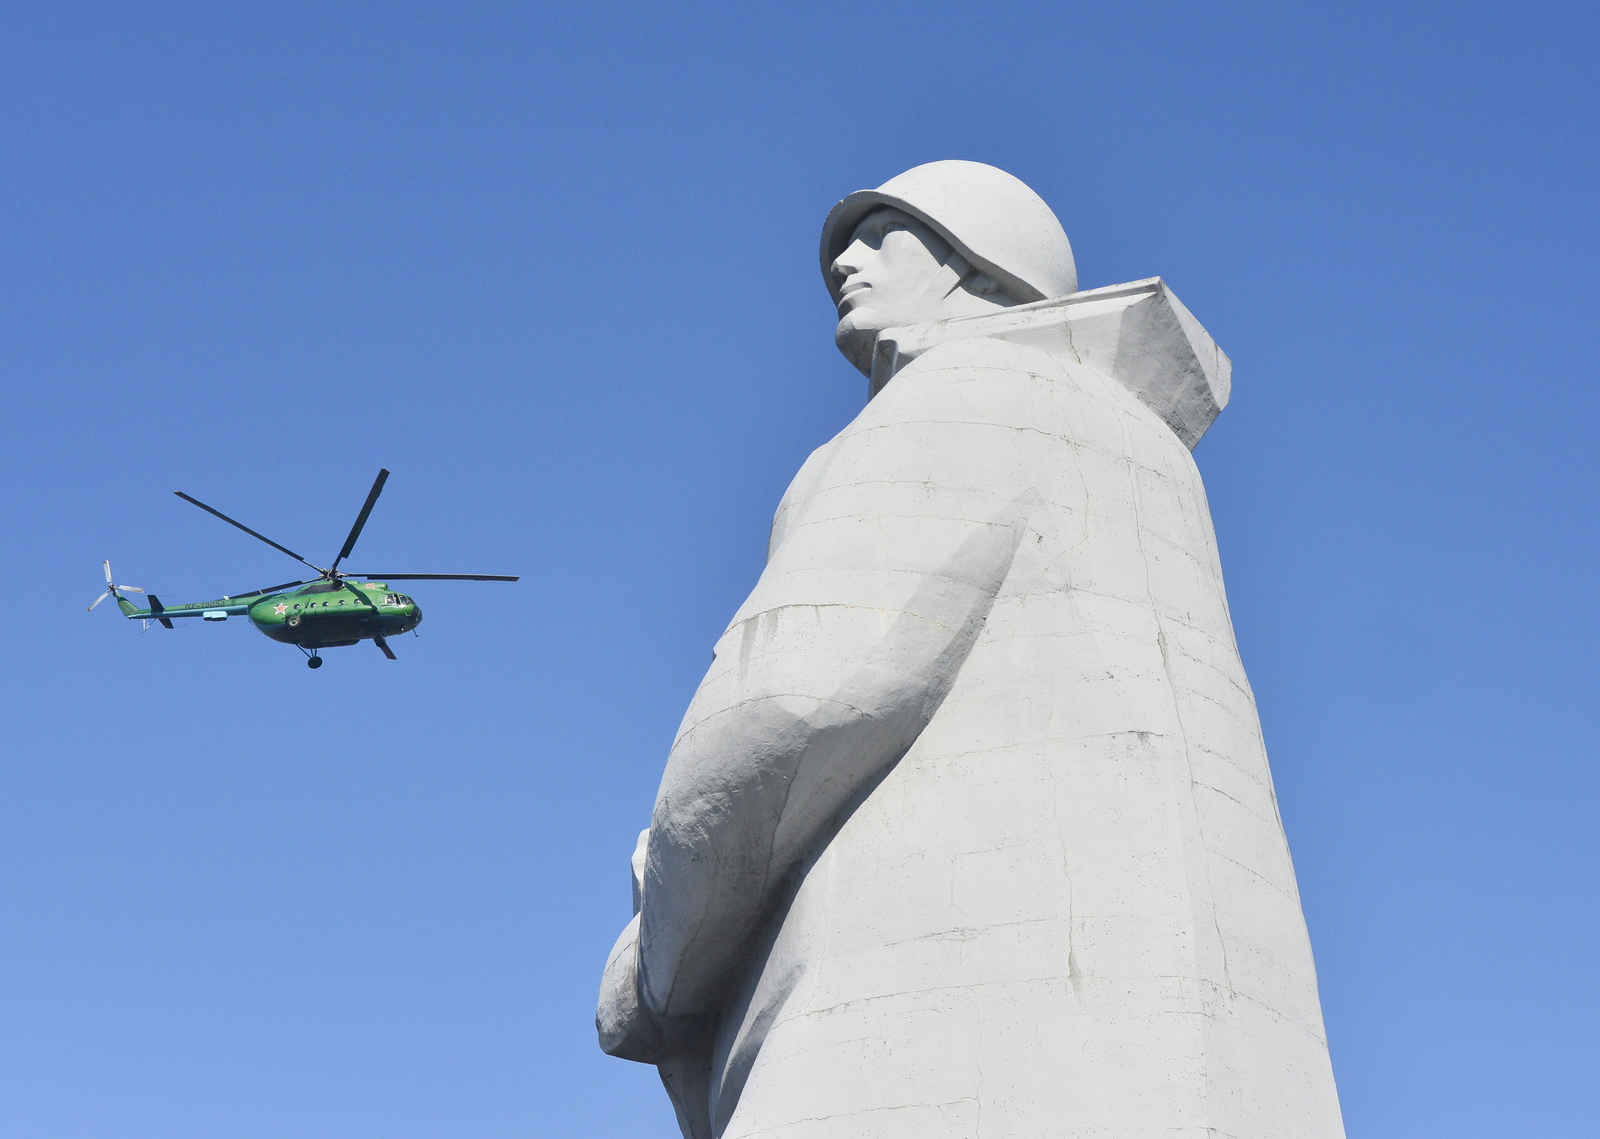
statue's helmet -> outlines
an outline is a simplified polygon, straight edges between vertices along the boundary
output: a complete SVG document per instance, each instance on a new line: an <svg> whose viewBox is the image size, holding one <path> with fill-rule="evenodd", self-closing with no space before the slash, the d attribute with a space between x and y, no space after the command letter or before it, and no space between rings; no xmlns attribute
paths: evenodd
<svg viewBox="0 0 1600 1139"><path fill-rule="evenodd" d="M1025 302L1061 296L1078 290L1075 263L1070 243L1058 219L1042 199L1020 180L993 166L965 160L943 160L917 166L893 178L876 189L856 191L834 205L823 226L820 249L821 267L830 293L838 304L840 283L831 273L833 263L849 244L856 226L872 211L893 206L930 226L974 267L998 280L1008 293Z"/></svg>

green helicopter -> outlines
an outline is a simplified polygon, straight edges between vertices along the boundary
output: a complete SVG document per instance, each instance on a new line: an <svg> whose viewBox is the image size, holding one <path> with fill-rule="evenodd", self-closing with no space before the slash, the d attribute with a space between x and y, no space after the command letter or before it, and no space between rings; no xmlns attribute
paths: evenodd
<svg viewBox="0 0 1600 1139"><path fill-rule="evenodd" d="M146 593L139 587L114 584L109 560L104 563L106 590L87 608L91 611L108 597L114 597L123 616L172 629L174 618L199 617L206 622L221 622L232 616L247 616L254 627L273 640L299 647L313 670L322 666L321 649L354 645L370 638L389 660L397 659L386 638L413 630L422 620L421 608L406 594L392 590L388 582L420 580L518 581L517 575L358 573L339 570L340 563L350 555L391 472L381 469L341 550L329 568L318 567L300 555L181 491L173 493L317 571L317 578L289 582L205 602L166 606L153 594L147 594L149 608L139 609L123 593Z"/></svg>

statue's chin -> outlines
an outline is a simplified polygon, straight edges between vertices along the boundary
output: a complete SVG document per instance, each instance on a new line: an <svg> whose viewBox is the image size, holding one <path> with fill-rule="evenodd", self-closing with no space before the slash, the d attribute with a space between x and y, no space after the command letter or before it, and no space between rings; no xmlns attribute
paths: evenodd
<svg viewBox="0 0 1600 1139"><path fill-rule="evenodd" d="M853 324L851 318L847 317L837 325L835 338L836 344L843 355L860 371L870 378L872 359L879 328L859 328Z"/></svg>

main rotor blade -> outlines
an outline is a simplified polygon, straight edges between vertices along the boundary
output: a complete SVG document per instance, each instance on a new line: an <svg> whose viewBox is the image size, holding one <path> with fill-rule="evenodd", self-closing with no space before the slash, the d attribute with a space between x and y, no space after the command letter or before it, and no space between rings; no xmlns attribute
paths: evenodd
<svg viewBox="0 0 1600 1139"><path fill-rule="evenodd" d="M340 562L351 553L365 525L390 473L386 468L380 470L350 533L331 568L337 568Z"/></svg>
<svg viewBox="0 0 1600 1139"><path fill-rule="evenodd" d="M321 567L317 567L298 554L281 545L200 501L180 491L174 491L177 496L195 505L308 566L321 572Z"/></svg>
<svg viewBox="0 0 1600 1139"><path fill-rule="evenodd" d="M307 584L303 581L293 581L240 594L229 595L230 599L235 600L272 593L295 586Z"/></svg>
<svg viewBox="0 0 1600 1139"><path fill-rule="evenodd" d="M399 580L453 580L498 581L514 582L519 580L519 576L497 575L444 574L384 574L352 573L344 576L372 579Z"/></svg>

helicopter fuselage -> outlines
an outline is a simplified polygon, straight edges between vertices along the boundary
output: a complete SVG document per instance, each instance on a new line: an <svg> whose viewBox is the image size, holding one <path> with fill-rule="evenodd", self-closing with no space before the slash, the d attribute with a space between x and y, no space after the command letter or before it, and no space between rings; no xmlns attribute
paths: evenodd
<svg viewBox="0 0 1600 1139"><path fill-rule="evenodd" d="M198 616L207 621L221 621L234 616L246 616L254 627L274 641L315 649L353 645L364 639L385 638L413 630L423 619L420 608L411 597L394 591L384 582L317 582L295 591L245 599L224 598L213 601L142 609L126 604L125 613L130 618L156 620Z"/></svg>
<svg viewBox="0 0 1600 1139"><path fill-rule="evenodd" d="M310 648L333 647L355 643L363 639L394 636L413 630L423 618L420 608L409 596L391 591L387 584L379 582L353 583L332 586L319 582L308 588L285 594L275 595L252 603L247 614L254 627L273 640Z"/></svg>

